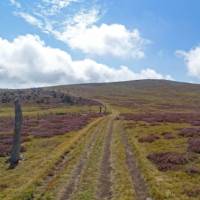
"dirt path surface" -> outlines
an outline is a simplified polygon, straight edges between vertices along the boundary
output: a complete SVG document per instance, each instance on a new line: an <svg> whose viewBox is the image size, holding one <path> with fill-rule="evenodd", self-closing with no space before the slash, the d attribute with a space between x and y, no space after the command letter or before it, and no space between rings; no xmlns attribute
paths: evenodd
<svg viewBox="0 0 200 200"><path fill-rule="evenodd" d="M41 193L39 198L41 198L45 195L46 189L57 176L59 173L59 172L63 170L69 161L69 157L68 156L69 152L65 152L65 155L64 153L61 159L60 159L49 173L47 177L45 177L39 189L40 190L44 191Z"/></svg>
<svg viewBox="0 0 200 200"><path fill-rule="evenodd" d="M89 160L93 154L95 148L97 143L98 139L102 137L102 155L99 161L99 168L98 172L99 174L96 179L97 183L97 189L95 189L94 195L96 200L111 200L113 196L112 185L113 187L112 178L112 162L111 145L115 135L113 134L114 128L115 118L115 114L108 116L102 120L86 134L82 138L87 137L88 139L84 145L82 151L74 165L69 177L66 182L62 186L62 188L55 199L64 200L71 200L77 192L81 182L81 178L87 167ZM122 123L120 123L118 135L119 134L123 147L125 150L125 162L128 168L128 172L131 178L130 181L130 188L132 188L136 196L136 200L150 200L148 190L139 168L134 154L134 150L130 145L124 128ZM43 199L47 188L55 180L57 176L59 176L60 172L64 171L70 161L70 153L66 151L61 158L47 176L44 180L42 185L39 189L41 195L39 199ZM74 145L79 145L79 142ZM82 143L80 138L80 143ZM87 135L91 135L88 137Z"/></svg>
<svg viewBox="0 0 200 200"><path fill-rule="evenodd" d="M71 177L64 190L62 193L61 197L58 199L63 200L69 200L71 197L74 191L75 191L78 184L79 183L81 174L84 170L85 164L86 166L87 160L88 160L93 148L94 148L97 137L97 135L101 133L102 127L101 127L98 125L95 130L92 136L86 146L82 154L80 159L79 160L72 173Z"/></svg>
<svg viewBox="0 0 200 200"><path fill-rule="evenodd" d="M45 194L47 189L52 182L56 179L60 172L62 172L70 161L70 155L69 157L70 152L68 149L60 158L56 163L54 167L50 170L47 176L45 177L44 178L42 182L38 187L35 193L34 194L34 199L43 199L43 198ZM80 141L86 137L87 137L87 134L83 134L79 141ZM78 145L78 141L73 142L77 144L74 145ZM95 135L97 130L98 129L94 129L96 130L93 134ZM102 123L102 121L99 121L99 123ZM87 130L90 131L90 129Z"/></svg>
<svg viewBox="0 0 200 200"><path fill-rule="evenodd" d="M137 161L135 157L134 153L128 141L128 138L125 131L123 127L121 125L121 135L122 141L125 147L126 155L126 160L130 175L132 179L133 187L133 188L135 191L137 200L151 200L151 198L149 196L149 195L146 184L141 174L141 172L138 166Z"/></svg>
<svg viewBox="0 0 200 200"><path fill-rule="evenodd" d="M111 169L112 171L111 164L111 145L113 129L113 120L114 120L113 118L109 121L107 131L108 131L107 135L105 139L104 148L103 157L101 165L99 181L99 188L97 192L97 199L100 200L108 200L112 198L112 193L111 186L112 188L111 175Z"/></svg>

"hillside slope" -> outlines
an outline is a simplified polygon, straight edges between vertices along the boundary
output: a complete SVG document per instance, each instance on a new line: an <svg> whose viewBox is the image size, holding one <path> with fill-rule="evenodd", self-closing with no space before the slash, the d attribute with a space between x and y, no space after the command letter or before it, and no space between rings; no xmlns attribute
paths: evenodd
<svg viewBox="0 0 200 200"><path fill-rule="evenodd" d="M76 85L60 86L51 88L57 90L74 95L101 100L110 104L125 107L139 106L143 106L148 109L155 107L159 107L164 109L170 107L170 106L179 109L183 108L194 109L199 109L200 105L200 85L163 80L139 80L135 81L122 82L110 83L83 84Z"/></svg>
<svg viewBox="0 0 200 200"><path fill-rule="evenodd" d="M36 89L18 90L4 90L0 97L8 100L0 105L0 199L11 200L33 199L38 200L94 200L145 200L149 199L160 200L200 200L200 85L161 80L141 80L127 82L92 84L85 84L49 87ZM8 170L7 161L12 143L14 113L13 112L13 100L10 96L21 95L24 119L22 130L22 151L23 159L15 169Z"/></svg>

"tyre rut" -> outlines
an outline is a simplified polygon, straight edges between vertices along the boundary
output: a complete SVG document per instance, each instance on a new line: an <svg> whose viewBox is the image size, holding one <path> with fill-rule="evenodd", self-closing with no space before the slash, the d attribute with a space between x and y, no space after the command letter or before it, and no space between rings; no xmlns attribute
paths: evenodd
<svg viewBox="0 0 200 200"><path fill-rule="evenodd" d="M47 190L47 189L55 179L59 176L60 172L62 172L70 161L71 160L70 155L71 151L67 150L60 158L56 163L54 167L50 170L47 176L45 176L42 182L34 194L34 199L43 199L44 196ZM75 149L79 142L86 137L87 137L87 134L84 133L82 137L81 137L79 141L74 141ZM87 131L89 131L94 128L90 127ZM101 119L99 123L103 122L102 121Z"/></svg>
<svg viewBox="0 0 200 200"><path fill-rule="evenodd" d="M74 191L75 191L78 184L79 183L81 174L84 170L84 168L95 144L97 137L98 133L99 135L103 127L98 127L101 125L98 125L98 126L94 132L92 136L86 146L81 156L81 157L75 167L73 171L70 179L63 191L60 198L57 199L64 200L69 200L71 197ZM101 123L103 123L102 121Z"/></svg>
<svg viewBox="0 0 200 200"><path fill-rule="evenodd" d="M113 124L114 118L112 117L108 124L107 131L108 131L107 135L105 139L103 156L101 165L99 181L99 185L97 193L97 199L100 200L104 200L104 199L108 200L112 198L112 193L111 186L112 188L111 175L111 170L112 172L111 163L111 145L113 129Z"/></svg>
<svg viewBox="0 0 200 200"><path fill-rule="evenodd" d="M148 191L147 186L142 176L141 172L137 163L136 157L135 156L133 150L128 141L128 138L125 131L123 127L121 125L121 135L122 143L123 143L125 147L126 157L126 161L129 171L132 181L133 185L133 189L135 190L137 200L152 200L150 199Z"/></svg>

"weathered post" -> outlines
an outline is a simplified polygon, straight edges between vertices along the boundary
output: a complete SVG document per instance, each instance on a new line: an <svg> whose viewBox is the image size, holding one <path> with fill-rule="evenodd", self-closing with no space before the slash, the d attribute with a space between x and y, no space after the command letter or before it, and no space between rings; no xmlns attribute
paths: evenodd
<svg viewBox="0 0 200 200"><path fill-rule="evenodd" d="M17 98L15 101L15 126L14 131L13 144L11 152L10 160L10 168L14 168L18 163L20 159L21 142L21 128L23 119L21 107L19 99Z"/></svg>
<svg viewBox="0 0 200 200"><path fill-rule="evenodd" d="M102 113L102 107L100 105L99 110L100 108L99 113Z"/></svg>

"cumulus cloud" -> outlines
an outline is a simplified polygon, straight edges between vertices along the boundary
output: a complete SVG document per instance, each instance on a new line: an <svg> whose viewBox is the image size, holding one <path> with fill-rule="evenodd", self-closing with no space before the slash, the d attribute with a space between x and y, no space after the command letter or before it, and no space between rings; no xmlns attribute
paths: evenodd
<svg viewBox="0 0 200 200"><path fill-rule="evenodd" d="M97 63L96 61L89 59L77 60L73 60L71 56L66 52L57 48L53 48L45 44L37 35L28 35L20 36L11 41L1 38L0 39L0 87L24 87L41 86L59 84L98 82L123 81L127 80L151 78L164 79L170 79L170 76L164 76L151 69L145 69L137 73L124 66L117 68L113 68L104 64Z"/></svg>
<svg viewBox="0 0 200 200"><path fill-rule="evenodd" d="M98 26L94 24L98 19L98 12L94 9L89 12L82 12L76 15L70 24L68 24L63 32L59 32L55 34L57 38L69 45L73 49L78 49L88 54L94 54L102 56L103 55L110 55L118 57L122 57L143 58L144 56L144 46L148 43L147 40L143 39L140 34L139 30L135 29L129 31L124 25L118 24L111 24L109 25L104 23Z"/></svg>
<svg viewBox="0 0 200 200"><path fill-rule="evenodd" d="M200 46L198 46L194 48L187 52L188 51L184 51L180 50L176 51L176 55L179 56L183 57L187 67L188 71L191 76L194 76L200 78Z"/></svg>
<svg viewBox="0 0 200 200"><path fill-rule="evenodd" d="M129 58L140 59L145 56L145 48L149 41L141 36L141 34L139 30L135 28L129 29L125 26L123 24L115 23L108 24L104 23L99 23L100 19L102 19L102 10L98 7L94 7L82 8L86 1L72 0L43 0L36 4L37 6L27 13L23 11L17 11L17 15L23 18L27 22L44 32L49 33L57 39L67 44L70 48L78 50L86 54L92 55L105 56L112 56L122 58ZM76 9L75 8L76 12L72 13L69 11L74 9L68 9L68 6L76 2L80 9ZM53 20L51 19L53 14Z"/></svg>

